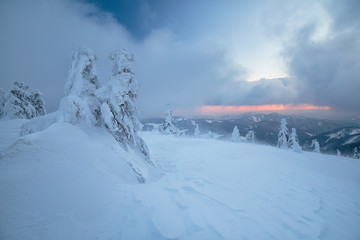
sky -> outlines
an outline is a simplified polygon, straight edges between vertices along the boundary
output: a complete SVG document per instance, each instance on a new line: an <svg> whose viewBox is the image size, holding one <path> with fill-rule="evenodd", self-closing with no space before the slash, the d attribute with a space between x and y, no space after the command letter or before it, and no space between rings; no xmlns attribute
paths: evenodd
<svg viewBox="0 0 360 240"><path fill-rule="evenodd" d="M21 81L43 92L48 112L56 111L64 94L64 86L71 62L71 55L81 46L93 49L97 55L96 67L101 81L107 82L111 74L111 63L108 57L111 51L123 48L137 55L133 70L141 86L137 106L142 117L163 116L169 103L177 114L185 115L218 113L225 114L227 109L232 109L231 113L254 111L312 110L322 115L347 118L360 117L360 32L360 0L298 0L288 1L282 0L226 1L204 0L193 1L189 0L107 0L1 0L0 5L0 87L7 91L15 81Z"/></svg>

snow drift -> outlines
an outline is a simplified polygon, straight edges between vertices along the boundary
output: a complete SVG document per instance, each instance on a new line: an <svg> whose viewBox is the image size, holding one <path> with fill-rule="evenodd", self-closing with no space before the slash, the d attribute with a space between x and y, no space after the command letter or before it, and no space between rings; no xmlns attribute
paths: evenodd
<svg viewBox="0 0 360 240"><path fill-rule="evenodd" d="M0 190L0 239L360 239L360 161L353 159L304 152L300 153L252 144L227 142L209 139L183 138L155 133L143 132L141 136L149 146L152 160L158 171L148 165L136 151L125 151L108 131L65 123L54 123L45 130L24 136L20 136L21 128L29 120L14 120L0 122ZM144 184L140 184L129 162L135 162L149 180Z"/></svg>

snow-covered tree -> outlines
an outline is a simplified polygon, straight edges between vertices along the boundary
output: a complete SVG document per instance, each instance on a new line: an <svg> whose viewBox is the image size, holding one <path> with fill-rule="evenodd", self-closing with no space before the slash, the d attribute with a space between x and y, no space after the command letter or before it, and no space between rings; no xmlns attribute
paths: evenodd
<svg viewBox="0 0 360 240"><path fill-rule="evenodd" d="M46 114L45 103L42 97L42 93L38 90L33 90L30 96L30 98L31 102L35 109L36 113L37 116L41 116Z"/></svg>
<svg viewBox="0 0 360 240"><path fill-rule="evenodd" d="M67 80L65 84L65 97L61 100L60 109L63 115L64 121L69 122L78 122L84 121L90 125L100 124L100 104L95 94L96 90L101 86L96 71L95 64L96 56L93 50L81 47L73 54L71 66Z"/></svg>
<svg viewBox="0 0 360 240"><path fill-rule="evenodd" d="M236 125L233 129L232 135L231 137L231 141L234 142L240 142L241 140L239 131Z"/></svg>
<svg viewBox="0 0 360 240"><path fill-rule="evenodd" d="M284 149L288 149L288 132L287 123L285 118L282 118L281 120L281 124L280 129L278 134L278 138L277 147L280 148Z"/></svg>
<svg viewBox="0 0 360 240"><path fill-rule="evenodd" d="M197 123L195 126L194 133L194 137L199 138L200 137L200 133L199 126Z"/></svg>
<svg viewBox="0 0 360 240"><path fill-rule="evenodd" d="M137 132L141 126L140 122L138 119L138 112L134 102L136 101L139 85L131 69L131 65L134 60L134 55L123 49L121 50L113 51L109 57L113 61L112 75L107 84L100 89L97 94L102 103L101 108L101 113L102 119L106 127L112 134L118 142L122 144L125 149L131 148L139 150L144 156L146 161L152 165L154 165L150 160L149 151L147 146L143 140L138 136Z"/></svg>
<svg viewBox="0 0 360 240"><path fill-rule="evenodd" d="M214 135L210 129L207 134L207 138L211 138L210 139L214 138Z"/></svg>
<svg viewBox="0 0 360 240"><path fill-rule="evenodd" d="M356 146L353 151L353 158L358 159L359 159L359 156L358 149Z"/></svg>
<svg viewBox="0 0 360 240"><path fill-rule="evenodd" d="M302 152L302 148L299 144L299 142L298 137L296 133L296 129L294 128L292 128L292 131L289 137L288 146L294 151L298 152Z"/></svg>
<svg viewBox="0 0 360 240"><path fill-rule="evenodd" d="M255 134L254 130L249 130L246 135L245 138L247 143L255 143Z"/></svg>
<svg viewBox="0 0 360 240"><path fill-rule="evenodd" d="M319 143L315 138L312 142L311 146L314 146L314 148L313 152L318 153L320 153L320 147Z"/></svg>
<svg viewBox="0 0 360 240"><path fill-rule="evenodd" d="M172 110L169 104L167 109L165 118L163 123L160 127L160 131L166 134L173 134L177 135L179 133L179 129L176 127L174 119L173 120Z"/></svg>
<svg viewBox="0 0 360 240"><path fill-rule="evenodd" d="M9 119L20 118L24 118L28 119L36 117L45 114L45 107L43 113L42 111L38 112L36 108L33 104L33 95L29 91L29 87L22 82L15 82L13 88L7 93L2 101L3 101L2 115L4 116L6 115Z"/></svg>
<svg viewBox="0 0 360 240"><path fill-rule="evenodd" d="M96 55L94 51L88 48L80 47L77 52L73 53L71 67L69 73L68 78L65 84L65 95L75 95L81 98L88 98L95 97L95 92L100 86L100 82L98 78L95 65Z"/></svg>
<svg viewBox="0 0 360 240"><path fill-rule="evenodd" d="M337 154L337 156L341 156L341 152L337 149L336 148Z"/></svg>
<svg viewBox="0 0 360 240"><path fill-rule="evenodd" d="M29 104L29 96L28 89L29 87L22 82L14 82L14 85L12 89L5 95L5 99L4 110L6 116L11 119L18 118L29 119L35 116L35 109L30 105Z"/></svg>
<svg viewBox="0 0 360 240"><path fill-rule="evenodd" d="M112 52L109 57L113 61L112 75L107 84L101 87L100 82L97 76L95 65L96 56L94 52L87 48L79 48L79 50L73 54L71 66L68 78L65 85L65 96L61 101L59 110L60 114L55 117L55 121L63 121L76 124L84 124L106 128L125 150L133 149L143 155L145 160L151 165L154 166L150 159L148 147L142 139L138 136L137 132L141 127L138 117L138 113L135 104L139 85L136 80L134 73L131 70L131 64L134 60L134 56L125 50L121 50ZM145 182L145 177L142 173L138 161L128 161L130 167L134 170L138 178L139 182ZM40 112L42 108L41 94L35 91L30 97ZM26 132L35 132L26 127Z"/></svg>

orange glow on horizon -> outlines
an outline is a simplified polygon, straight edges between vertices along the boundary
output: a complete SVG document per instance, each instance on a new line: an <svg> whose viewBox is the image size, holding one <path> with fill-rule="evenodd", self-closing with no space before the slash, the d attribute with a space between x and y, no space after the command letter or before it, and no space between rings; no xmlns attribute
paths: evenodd
<svg viewBox="0 0 360 240"><path fill-rule="evenodd" d="M328 106L315 106L307 104L303 104L297 105L289 104L283 105L285 104L274 104L272 105L247 105L233 106L229 105L225 106L219 105L206 105L199 108L195 111L199 114L205 115L210 114L233 114L245 112L271 111L278 111L289 110L287 111L296 110L328 110L332 109Z"/></svg>

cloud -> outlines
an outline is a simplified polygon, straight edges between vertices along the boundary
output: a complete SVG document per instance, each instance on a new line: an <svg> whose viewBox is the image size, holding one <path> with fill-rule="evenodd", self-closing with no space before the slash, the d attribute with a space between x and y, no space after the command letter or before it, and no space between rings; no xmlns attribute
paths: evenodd
<svg viewBox="0 0 360 240"><path fill-rule="evenodd" d="M202 105L253 105L276 104L309 104L356 111L359 100L359 19L356 9L357 1L348 1L353 7L332 1L327 4L313 3L311 1L282 4L246 4L214 5L208 10L204 7L203 11L192 10L190 16L182 16L188 6L182 3L176 15L183 18L171 17L166 8L155 11L149 1L140 12L145 12L146 28L150 31L141 39L136 39L109 13L99 10L96 6L83 2L67 0L56 0L12 1L8 0L0 2L0 30L1 34L0 47L0 71L1 87L9 89L14 81L24 81L32 88L39 88L44 94L47 108L50 112L57 109L61 98L71 59L71 53L81 46L92 48L98 55L97 67L101 81L107 81L111 72L111 63L108 59L109 53L116 49L125 48L136 54L137 60L134 66L134 71L141 86L137 105L143 116L161 115L169 102L174 108L194 109ZM257 70L272 73L271 68L278 65L285 58L291 76L250 82L244 81ZM281 55L273 56L279 49L283 50ZM241 14L237 14L237 7L241 6ZM263 16L264 22L259 21L259 16ZM152 22L156 22L156 27L152 28ZM213 18L213 13L221 14ZM200 21L191 21L193 17ZM178 9L175 4L172 9ZM203 5L197 4L198 9ZM280 20L275 17L281 15Z"/></svg>
<svg viewBox="0 0 360 240"><path fill-rule="evenodd" d="M338 1L332 0L334 1L326 1L325 3L325 7L333 19L333 28L334 28L339 31L347 30L358 29L360 25L360 17L359 13L360 9L360 2L357 0L348 0Z"/></svg>
<svg viewBox="0 0 360 240"><path fill-rule="evenodd" d="M139 98L142 105L152 104L147 108L152 110L157 114L162 114L167 103L168 103L178 108L193 109L203 104L218 91L219 87L234 79L242 79L246 73L246 70L228 60L224 49L216 49L205 45L201 46L176 42L170 32L158 31L152 34L140 47L141 57L137 59L136 66L138 79L142 79ZM147 109L142 109L145 115L151 114Z"/></svg>
<svg viewBox="0 0 360 240"><path fill-rule="evenodd" d="M243 81L229 81L221 87L221 89L216 93L214 97L209 99L206 103L208 105L252 105L275 104L289 104L296 103L297 97L296 83L293 79L287 78L278 78L276 79L262 79L258 81L251 82Z"/></svg>
<svg viewBox="0 0 360 240"><path fill-rule="evenodd" d="M97 68L101 79L104 83L110 77L111 63L108 59L108 55L113 49L126 48L137 55L137 59L134 68L135 73L141 85L138 104L140 112L145 116L162 114L168 102L176 107L187 108L199 106L216 91L218 87L231 78L241 78L245 70L228 59L225 49L204 44L188 43L175 39L171 31L166 29L153 30L142 42L135 41L123 26L116 22L112 16L101 11L92 5L71 1L22 1L7 1L1 3L0 11L0 30L2 34L0 63L3 67L0 73L2 88L9 89L14 81L24 81L32 88L38 88L43 92L47 107L50 112L57 109L61 98L71 59L71 53L81 46L92 48L98 55Z"/></svg>
<svg viewBox="0 0 360 240"><path fill-rule="evenodd" d="M128 33L110 16L99 11L91 5L68 1L27 1L2 1L0 8L0 30L2 34L0 46L0 63L2 67L0 71L1 85L8 90L14 81L24 81L32 88L39 88L44 94L47 108L52 112L58 108L59 101L63 94L64 85L70 65L71 53L81 46L86 46L95 49L101 59L99 69L102 69L103 61L111 50L123 47L132 48Z"/></svg>
<svg viewBox="0 0 360 240"><path fill-rule="evenodd" d="M360 89L360 18L357 14L353 14L355 9L360 10L358 1L342 1L340 6L337 2L333 1L332 4L327 5L327 10L333 21L331 27L331 33L327 38L320 41L313 41L312 37L314 33L314 29L313 25L304 26L297 34L293 43L288 45L284 52L287 56L289 60L289 68L291 73L298 83L298 100L302 99L304 103L326 106L331 106L336 112L352 112L359 115Z"/></svg>

